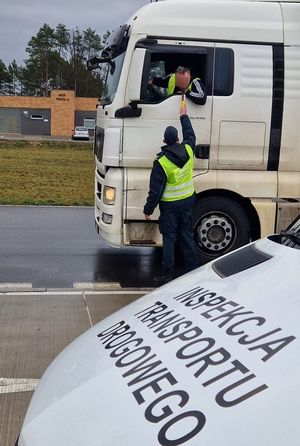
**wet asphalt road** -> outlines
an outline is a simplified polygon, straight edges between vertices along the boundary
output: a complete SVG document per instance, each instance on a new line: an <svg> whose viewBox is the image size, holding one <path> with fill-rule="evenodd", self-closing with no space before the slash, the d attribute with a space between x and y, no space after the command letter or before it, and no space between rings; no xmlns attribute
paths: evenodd
<svg viewBox="0 0 300 446"><path fill-rule="evenodd" d="M150 248L137 248L133 247L119 248L111 247L99 237L94 228L94 208L19 206L21 207L0 206L0 283L32 283L32 288L71 288L75 282L117 282L123 287L146 287L153 286L153 276L160 273L160 249Z"/></svg>

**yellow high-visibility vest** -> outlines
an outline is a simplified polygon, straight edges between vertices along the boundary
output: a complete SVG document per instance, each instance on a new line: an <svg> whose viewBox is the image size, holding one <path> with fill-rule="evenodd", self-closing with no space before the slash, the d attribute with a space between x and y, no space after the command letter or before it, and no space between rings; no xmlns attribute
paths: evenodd
<svg viewBox="0 0 300 446"><path fill-rule="evenodd" d="M158 160L162 167L166 175L167 179L166 185L162 196L160 201L169 202L176 201L184 199L189 197L194 194L194 187L192 178L193 170L193 151L191 147L187 144L184 145L190 158L182 168L179 167L170 160L164 155L160 158Z"/></svg>

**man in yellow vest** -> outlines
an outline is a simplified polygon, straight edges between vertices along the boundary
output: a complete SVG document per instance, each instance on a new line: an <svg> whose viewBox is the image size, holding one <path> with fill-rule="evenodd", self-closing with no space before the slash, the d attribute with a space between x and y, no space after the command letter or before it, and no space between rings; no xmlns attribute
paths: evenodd
<svg viewBox="0 0 300 446"><path fill-rule="evenodd" d="M204 105L207 99L206 90L204 85L200 78L195 78L192 80L190 71L188 67L179 66L174 73L169 75L164 78L156 77L149 80L149 85L154 85L158 87L162 87L167 89L168 96L175 94L184 92L189 99L195 103L199 105Z"/></svg>
<svg viewBox="0 0 300 446"><path fill-rule="evenodd" d="M164 145L153 164L150 179L149 191L144 210L145 219L150 220L155 207L159 204L160 211L159 228L163 238L163 256L162 260L163 274L157 281L166 282L175 278L175 246L177 239L183 254L186 272L194 269L198 264L193 236L192 209L195 198L195 194L192 177L193 171L193 160L196 137L186 110L185 100L183 99L180 110L180 119L182 127L183 137L182 143L178 143L178 133L176 127L168 126L164 133Z"/></svg>

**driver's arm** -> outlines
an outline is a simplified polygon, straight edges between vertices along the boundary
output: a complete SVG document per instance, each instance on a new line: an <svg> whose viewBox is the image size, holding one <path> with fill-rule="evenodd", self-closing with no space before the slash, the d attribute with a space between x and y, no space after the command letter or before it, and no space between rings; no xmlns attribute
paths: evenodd
<svg viewBox="0 0 300 446"><path fill-rule="evenodd" d="M170 75L163 78L161 77L155 77L150 79L149 82L150 85L154 85L158 87L165 88L169 87L168 86L168 84L170 77Z"/></svg>

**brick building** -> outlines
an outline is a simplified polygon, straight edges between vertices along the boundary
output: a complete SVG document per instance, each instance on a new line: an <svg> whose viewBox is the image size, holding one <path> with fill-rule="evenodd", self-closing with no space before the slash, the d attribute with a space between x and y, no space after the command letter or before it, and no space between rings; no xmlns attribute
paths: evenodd
<svg viewBox="0 0 300 446"><path fill-rule="evenodd" d="M98 98L89 98L75 97L74 91L64 90L52 90L50 97L3 96L0 96L0 133L13 133L37 135L71 136L73 130L76 125L87 126L90 130L90 134L93 134L96 114L96 107L99 103Z"/></svg>

